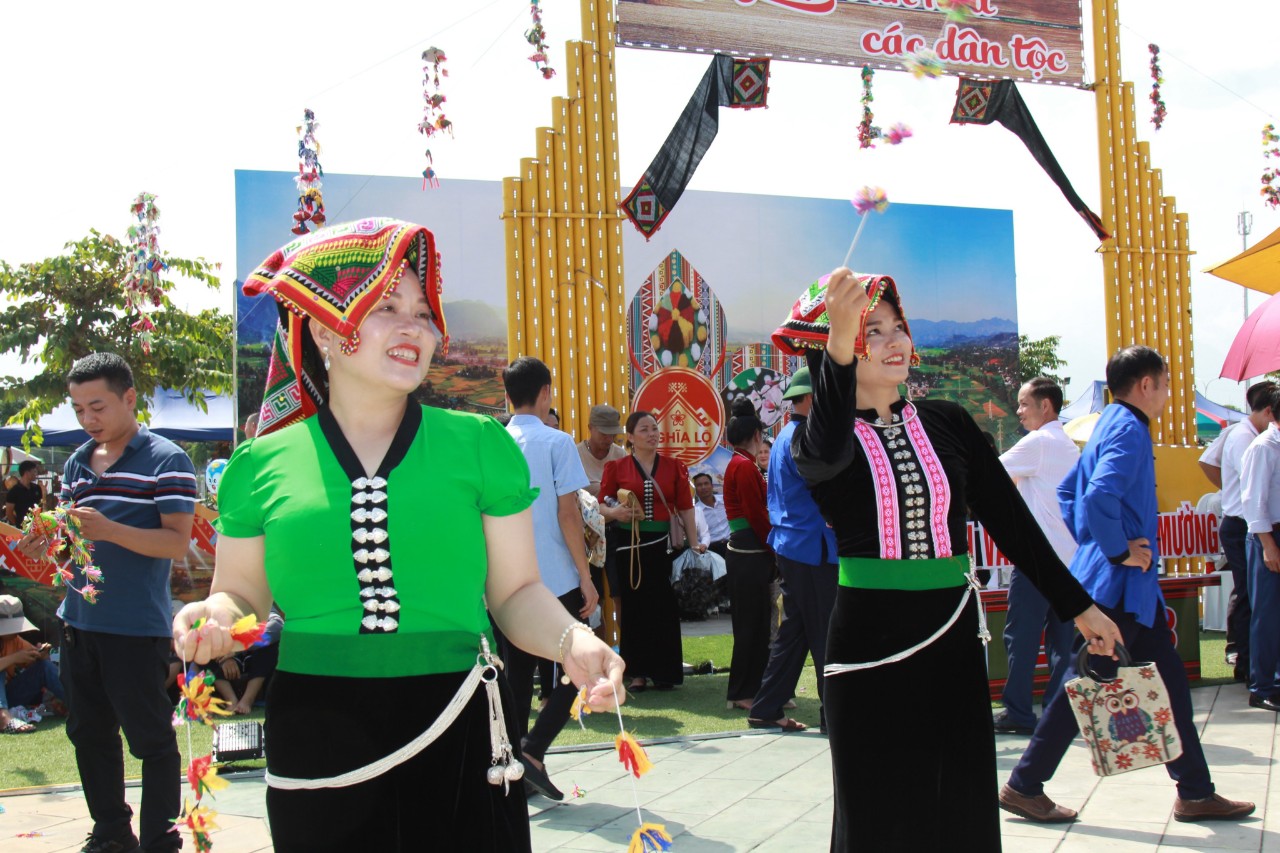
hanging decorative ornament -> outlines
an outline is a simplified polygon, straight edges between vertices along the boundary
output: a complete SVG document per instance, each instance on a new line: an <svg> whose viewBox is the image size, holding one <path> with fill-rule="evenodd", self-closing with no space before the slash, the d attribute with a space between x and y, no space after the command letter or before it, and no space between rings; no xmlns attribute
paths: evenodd
<svg viewBox="0 0 1280 853"><path fill-rule="evenodd" d="M546 33L542 23L540 4L540 0L530 0L530 14L533 26L525 33L525 38L534 49L534 53L529 58L539 70L544 79L550 79L556 74L555 70L551 67L547 56Z"/></svg>
<svg viewBox="0 0 1280 853"><path fill-rule="evenodd" d="M882 138L891 145L899 145L908 138L913 137L913 132L910 127L900 122L890 127L888 130L882 133Z"/></svg>
<svg viewBox="0 0 1280 853"><path fill-rule="evenodd" d="M319 125L312 110L304 108L304 121L297 129L298 137L299 173L295 180L299 195L297 211L293 215L294 225L291 230L293 234L302 235L310 232L308 222L319 228L326 223L322 192L323 171L319 159L320 147L315 135Z"/></svg>
<svg viewBox="0 0 1280 853"><path fill-rule="evenodd" d="M874 139L879 136L879 129L871 125L874 115L870 106L874 99L872 88L875 71L868 66L864 66L861 72L862 88L861 104L862 108L862 119L858 129L858 136L860 149L874 148Z"/></svg>
<svg viewBox="0 0 1280 853"><path fill-rule="evenodd" d="M1272 166L1267 166L1262 175L1262 186L1260 193L1264 197L1264 201L1274 209L1280 206L1280 189L1274 184L1280 177L1280 169ZM1276 132L1275 124L1269 123L1263 127L1262 136L1264 158L1280 158L1280 136Z"/></svg>
<svg viewBox="0 0 1280 853"><path fill-rule="evenodd" d="M452 138L452 122L444 115L443 106L447 99L441 88L441 77L448 77L448 71L445 67L447 57L441 49L433 46L422 52L424 113L422 121L418 124L418 131L430 140L436 133L447 132ZM423 172L423 190L429 188L439 188L440 183L433 167L433 159L431 148L426 148L425 155L427 164Z"/></svg>
<svg viewBox="0 0 1280 853"><path fill-rule="evenodd" d="M100 591L95 585L103 582L103 573L92 561L92 542L82 536L79 520L69 511L74 507L74 503L64 503L49 511L33 507L24 524L23 533L49 542L45 554L40 557L41 561L55 564L65 547L71 557L56 568L52 580L53 586L62 586L78 594L89 604L96 604ZM75 586L75 574L70 567L73 563L80 568L85 581L80 587Z"/></svg>
<svg viewBox="0 0 1280 853"><path fill-rule="evenodd" d="M134 200L130 209L137 221L128 228L126 234L132 248L133 265L124 282L126 311L137 311L139 317L131 326L138 333L144 353L149 354L154 337L154 325L147 313L148 309L161 307L163 299L159 274L169 268L159 255L158 243L159 229L157 224L160 214L155 204L155 194L141 191Z"/></svg>
<svg viewBox="0 0 1280 853"><path fill-rule="evenodd" d="M945 64L933 50L925 49L911 54L904 62L907 69L917 79L927 78L934 79L945 74Z"/></svg>
<svg viewBox="0 0 1280 853"><path fill-rule="evenodd" d="M859 224L843 262L841 266L848 267L868 218L866 214L873 211L882 214L890 204L883 188L866 186L860 189L851 202L859 217Z"/></svg>
<svg viewBox="0 0 1280 853"><path fill-rule="evenodd" d="M967 23L974 13L974 0L937 0L938 8L944 12L948 21L959 24Z"/></svg>
<svg viewBox="0 0 1280 853"><path fill-rule="evenodd" d="M1160 87L1164 83L1159 63L1160 48L1155 43L1150 43L1148 47L1151 54L1150 71L1153 82L1150 100L1153 106L1153 113L1151 121L1157 131L1161 129L1167 114L1166 105L1162 98Z"/></svg>
<svg viewBox="0 0 1280 853"><path fill-rule="evenodd" d="M186 778L195 796L194 804L186 798L182 813L172 822L189 830L197 853L209 853L214 845L210 833L219 828L213 820L218 813L203 804L204 797L229 787L230 782L218 776L211 754L196 758L191 732L191 724L197 720L211 726L215 725L212 715L229 716L231 712L225 709L226 702L214 694L212 673L188 665L184 654L184 671L176 677L181 697L173 713L173 725L186 727L188 764ZM230 631L232 640L244 650L261 643L267 626L251 614L235 622ZM195 634L198 647L207 619L201 618L192 623L190 630Z"/></svg>

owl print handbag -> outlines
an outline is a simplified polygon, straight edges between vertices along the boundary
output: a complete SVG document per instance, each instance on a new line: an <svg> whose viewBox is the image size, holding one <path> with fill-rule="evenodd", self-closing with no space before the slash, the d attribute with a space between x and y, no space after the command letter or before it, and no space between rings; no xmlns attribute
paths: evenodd
<svg viewBox="0 0 1280 853"><path fill-rule="evenodd" d="M1115 678L1102 678L1089 666L1088 645L1083 646L1077 655L1076 670L1081 675L1065 684L1067 696L1090 754L1095 773L1100 776L1109 776L1172 761L1182 754L1182 744L1175 725L1166 687L1154 663L1134 662L1124 647L1118 643L1115 648L1119 661Z"/></svg>

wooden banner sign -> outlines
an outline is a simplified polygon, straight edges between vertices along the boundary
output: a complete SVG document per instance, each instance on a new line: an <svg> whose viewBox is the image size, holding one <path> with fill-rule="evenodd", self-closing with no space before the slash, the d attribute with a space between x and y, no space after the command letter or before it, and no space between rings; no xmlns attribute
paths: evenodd
<svg viewBox="0 0 1280 853"><path fill-rule="evenodd" d="M617 40L621 46L768 57L783 60L906 70L908 58L922 50L934 50L949 75L1083 86L1083 33L1081 0L970 0L971 14L963 21L950 20L935 0L645 0L617 0Z"/></svg>

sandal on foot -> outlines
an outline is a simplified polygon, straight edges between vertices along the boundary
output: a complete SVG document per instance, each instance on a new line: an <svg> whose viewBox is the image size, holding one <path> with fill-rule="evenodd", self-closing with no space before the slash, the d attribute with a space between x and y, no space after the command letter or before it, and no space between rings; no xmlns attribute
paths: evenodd
<svg viewBox="0 0 1280 853"><path fill-rule="evenodd" d="M36 732L36 727L26 722L15 717L11 717L8 722L3 728L3 732L7 734L27 734Z"/></svg>
<svg viewBox="0 0 1280 853"><path fill-rule="evenodd" d="M627 685L627 692L636 693L644 692L647 688L647 681L641 677L633 680Z"/></svg>
<svg viewBox="0 0 1280 853"><path fill-rule="evenodd" d="M807 730L807 726L792 718L785 717L776 721L763 720L754 718L748 718L748 724L750 728L763 729L779 729L785 732L802 732Z"/></svg>
<svg viewBox="0 0 1280 853"><path fill-rule="evenodd" d="M749 712L751 711L753 704L753 700L727 700L727 710L743 710Z"/></svg>

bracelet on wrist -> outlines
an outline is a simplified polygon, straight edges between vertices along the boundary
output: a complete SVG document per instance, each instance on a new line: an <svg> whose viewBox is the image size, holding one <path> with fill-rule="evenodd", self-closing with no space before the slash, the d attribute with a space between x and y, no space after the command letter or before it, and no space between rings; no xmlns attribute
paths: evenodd
<svg viewBox="0 0 1280 853"><path fill-rule="evenodd" d="M587 625L581 622L574 621L565 628L560 637L558 644L558 661L563 671L565 661L566 643L572 632L576 630L594 634Z"/></svg>

